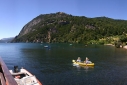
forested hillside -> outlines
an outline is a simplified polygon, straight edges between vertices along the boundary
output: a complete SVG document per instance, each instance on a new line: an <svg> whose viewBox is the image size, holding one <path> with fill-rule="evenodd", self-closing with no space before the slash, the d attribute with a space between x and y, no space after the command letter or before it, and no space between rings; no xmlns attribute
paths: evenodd
<svg viewBox="0 0 127 85"><path fill-rule="evenodd" d="M88 18L84 16L72 16L72 15L61 12L56 12L58 13L44 14L40 15L35 18L25 25L22 29L18 36L16 36L14 40L11 42L29 42L33 43L38 42L55 43L53 42L62 43L60 42L68 43L66 42L73 43L81 43L90 44L97 43L95 44L113 43L118 41L125 42L127 41L127 35L126 37L127 31L127 21L125 20L119 20L113 19L106 17L102 17Z"/></svg>

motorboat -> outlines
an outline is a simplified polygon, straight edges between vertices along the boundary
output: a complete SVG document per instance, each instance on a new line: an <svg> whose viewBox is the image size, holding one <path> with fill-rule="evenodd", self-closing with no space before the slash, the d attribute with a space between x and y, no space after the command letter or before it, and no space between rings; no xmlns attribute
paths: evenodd
<svg viewBox="0 0 127 85"><path fill-rule="evenodd" d="M20 71L18 71L18 66L14 66L14 72L13 70L9 70L4 62L0 56L0 85L42 85L42 83L37 79L35 75L32 75L30 72L23 68L20 69Z"/></svg>
<svg viewBox="0 0 127 85"><path fill-rule="evenodd" d="M11 74L17 83L19 85L42 85L42 84L36 77L36 76L31 74L30 72L23 68L20 69L20 71L18 71L18 66L14 66L14 72L13 70L9 70Z"/></svg>

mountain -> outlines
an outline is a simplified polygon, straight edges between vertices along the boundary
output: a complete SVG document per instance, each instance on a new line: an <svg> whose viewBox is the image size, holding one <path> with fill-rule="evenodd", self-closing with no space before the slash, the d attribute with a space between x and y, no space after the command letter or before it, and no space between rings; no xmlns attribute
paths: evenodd
<svg viewBox="0 0 127 85"><path fill-rule="evenodd" d="M4 38L0 40L0 43L10 43L14 38L15 37L11 37L9 38Z"/></svg>
<svg viewBox="0 0 127 85"><path fill-rule="evenodd" d="M127 21L125 20L121 20L109 18L104 16L102 17L88 18L84 16L75 16L61 12L57 12L57 13L46 14L42 14L36 17L29 22L24 26L20 32L12 41L13 42L33 42L31 43L40 42L49 42L47 43L58 42L56 43L61 42L67 43L65 42L76 43L89 43L91 40L92 42L94 41L92 40L97 41L101 39L105 39L109 40L110 37L114 36L124 36L125 38L127 31ZM120 38L122 39L124 37Z"/></svg>

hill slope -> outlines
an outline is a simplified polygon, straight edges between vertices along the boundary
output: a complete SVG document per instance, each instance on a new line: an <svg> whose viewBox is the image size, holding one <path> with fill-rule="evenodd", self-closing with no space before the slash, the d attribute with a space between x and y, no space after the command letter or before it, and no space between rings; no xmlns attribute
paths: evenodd
<svg viewBox="0 0 127 85"><path fill-rule="evenodd" d="M46 14L40 15L35 18L25 25L22 29L18 36L16 36L14 40L11 42L63 42L80 43L87 43L91 41L92 40L98 40L100 39L109 37L114 36L118 36L125 35L127 32L127 21L125 20L117 20L105 17L88 18L84 16L73 16L62 12L58 12L56 13Z"/></svg>
<svg viewBox="0 0 127 85"><path fill-rule="evenodd" d="M4 38L0 40L0 43L9 43L15 38L13 37L9 38Z"/></svg>

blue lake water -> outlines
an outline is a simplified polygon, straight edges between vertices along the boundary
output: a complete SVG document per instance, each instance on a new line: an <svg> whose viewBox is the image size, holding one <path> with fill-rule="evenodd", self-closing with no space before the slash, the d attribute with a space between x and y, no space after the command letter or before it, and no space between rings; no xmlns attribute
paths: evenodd
<svg viewBox="0 0 127 85"><path fill-rule="evenodd" d="M65 44L48 44L44 43L40 44L24 43L0 43L0 55L6 64L9 69L13 69L14 64L19 66L19 68L23 67L29 71L37 77L43 84L44 85L127 85L127 50L122 48L116 48L112 46L94 45L87 46L79 44L71 44L73 45ZM77 66L73 66L72 61L72 59L77 59L77 57L81 57L82 61L83 59L84 61L87 56L91 61L95 63L95 67ZM47 47L44 46L49 46Z"/></svg>

